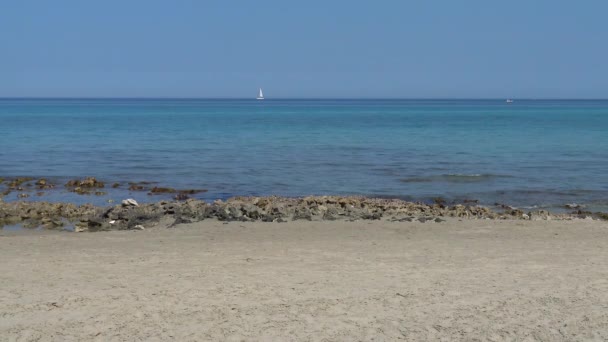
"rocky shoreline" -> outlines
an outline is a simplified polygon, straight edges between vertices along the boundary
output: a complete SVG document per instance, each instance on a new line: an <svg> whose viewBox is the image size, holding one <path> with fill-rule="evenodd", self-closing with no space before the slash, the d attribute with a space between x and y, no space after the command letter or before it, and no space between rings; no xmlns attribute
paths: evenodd
<svg viewBox="0 0 608 342"><path fill-rule="evenodd" d="M281 222L300 220L320 221L325 220L373 220L435 222L443 222L448 218L473 219L524 220L533 220L608 219L608 215L601 213L592 213L579 210L566 214L553 214L543 210L528 212L518 209L504 206L502 211L495 211L483 206L458 204L454 205L417 203L394 199L384 199L360 197L322 196L311 196L300 198L270 197L236 197L223 201L219 200L209 203L201 200L191 199L183 201L163 201L141 204L131 199L123 200L121 204L105 207L87 204L78 206L70 203L28 202L23 201L5 202L0 198L0 226L18 224L25 228L64 229L71 226L74 231L95 231L141 229L152 226L164 219L170 223L169 227L182 223L190 223L210 219L225 221L248 221Z"/></svg>

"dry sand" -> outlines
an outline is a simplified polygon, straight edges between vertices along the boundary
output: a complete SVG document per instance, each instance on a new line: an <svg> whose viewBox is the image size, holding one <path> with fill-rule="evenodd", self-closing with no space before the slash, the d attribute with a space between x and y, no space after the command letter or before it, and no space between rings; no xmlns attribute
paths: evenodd
<svg viewBox="0 0 608 342"><path fill-rule="evenodd" d="M228 223L209 221L166 229L96 233L0 232L0 340L47 341L95 340L99 341L168 340L242 340L315 341L398 340L567 341L608 340L608 223L597 221L451 221L440 223L344 222Z"/></svg>

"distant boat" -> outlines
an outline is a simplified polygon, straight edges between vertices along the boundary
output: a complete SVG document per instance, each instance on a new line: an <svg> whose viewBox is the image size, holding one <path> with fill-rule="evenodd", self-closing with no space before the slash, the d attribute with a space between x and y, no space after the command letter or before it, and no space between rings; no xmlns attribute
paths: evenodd
<svg viewBox="0 0 608 342"><path fill-rule="evenodd" d="M264 100L264 98L262 88L259 88L259 93L257 98L255 99L260 100Z"/></svg>
<svg viewBox="0 0 608 342"><path fill-rule="evenodd" d="M511 104L511 103L515 102L511 99L507 99L506 102L507 103Z"/></svg>

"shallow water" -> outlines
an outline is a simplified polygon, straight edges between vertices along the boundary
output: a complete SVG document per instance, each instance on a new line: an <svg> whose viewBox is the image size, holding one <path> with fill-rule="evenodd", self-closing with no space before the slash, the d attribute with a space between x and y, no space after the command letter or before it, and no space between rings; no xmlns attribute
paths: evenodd
<svg viewBox="0 0 608 342"><path fill-rule="evenodd" d="M161 185L183 189L204 188L210 191L194 196L205 199L225 198L236 195L267 195L350 194L424 200L440 196L450 200L477 199L486 204L498 202L522 206L558 206L568 203L584 203L603 208L608 201L608 101L518 101L508 105L502 100L265 100L0 100L0 177L30 176L46 177L61 185L69 179L91 175L107 182L154 181ZM42 200L105 203L111 198L117 200L129 196L141 201L157 200L162 197L119 189L105 189L107 196L77 196L60 188L37 197L33 191L26 200ZM5 200L17 199L14 191Z"/></svg>

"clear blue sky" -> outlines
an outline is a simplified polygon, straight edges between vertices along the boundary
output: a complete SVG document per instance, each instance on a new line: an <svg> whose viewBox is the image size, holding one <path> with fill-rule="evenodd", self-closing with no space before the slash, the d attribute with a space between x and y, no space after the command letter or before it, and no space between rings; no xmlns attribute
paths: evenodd
<svg viewBox="0 0 608 342"><path fill-rule="evenodd" d="M68 0L0 0L0 97L26 96L61 97L254 97L260 85L268 97L367 97L432 98L460 97L469 98L608 98L608 1L513 0L509 1L426 0L332 1L246 0L197 1L111 0L98 1Z"/></svg>

